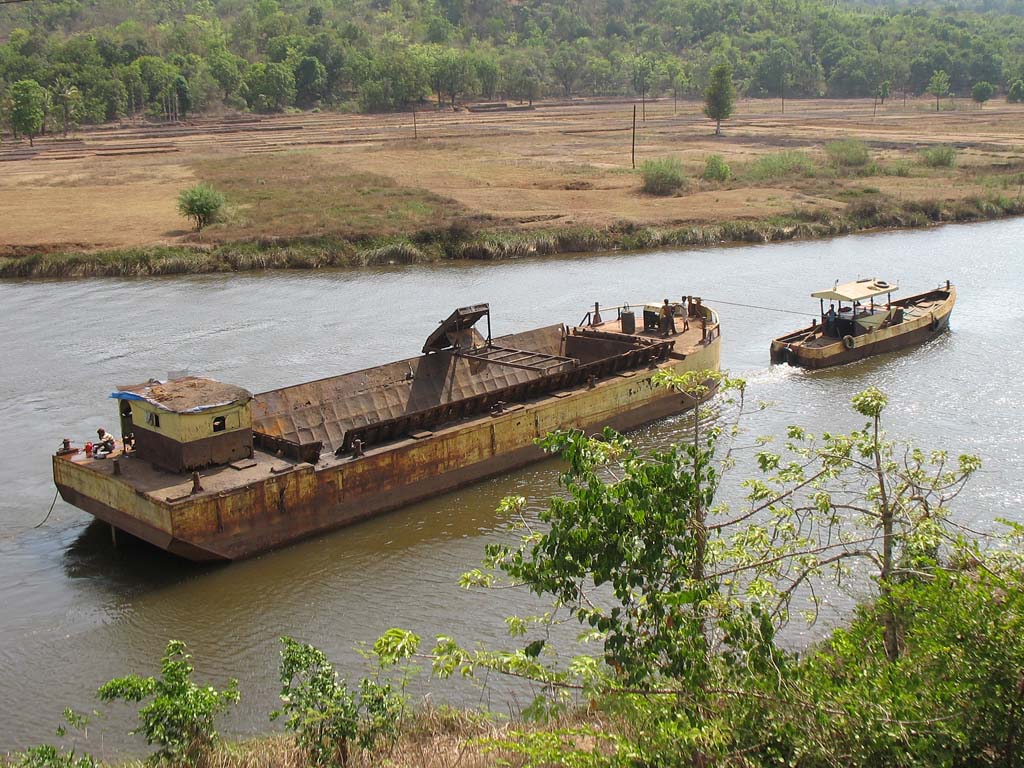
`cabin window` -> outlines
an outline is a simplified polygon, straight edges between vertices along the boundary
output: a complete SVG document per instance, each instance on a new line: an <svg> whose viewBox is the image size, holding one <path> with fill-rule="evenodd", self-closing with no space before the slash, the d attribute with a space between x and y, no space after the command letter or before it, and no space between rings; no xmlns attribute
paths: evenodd
<svg viewBox="0 0 1024 768"><path fill-rule="evenodd" d="M146 412L146 424L155 428L160 428L160 415L153 412Z"/></svg>
<svg viewBox="0 0 1024 768"><path fill-rule="evenodd" d="M213 432L220 432L225 431L226 425L226 421L224 416L218 416L213 419Z"/></svg>

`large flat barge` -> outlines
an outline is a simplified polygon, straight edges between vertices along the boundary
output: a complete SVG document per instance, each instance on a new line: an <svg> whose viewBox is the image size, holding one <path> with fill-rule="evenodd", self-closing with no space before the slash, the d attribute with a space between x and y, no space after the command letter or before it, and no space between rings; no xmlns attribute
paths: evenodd
<svg viewBox="0 0 1024 768"><path fill-rule="evenodd" d="M122 437L107 456L88 455L67 443L53 458L53 477L63 499L121 530L195 562L240 559L364 519L540 459L536 439L557 429L631 428L685 409L681 397L651 380L656 372L718 369L720 332L716 312L694 300L673 304L679 334L664 336L665 318L651 305L638 325L634 312L619 310L607 322L590 312L579 327L556 325L491 339L488 304L458 309L431 334L418 357L258 394L208 379L192 377L120 387L112 396L118 400ZM486 338L476 324L486 318Z"/></svg>

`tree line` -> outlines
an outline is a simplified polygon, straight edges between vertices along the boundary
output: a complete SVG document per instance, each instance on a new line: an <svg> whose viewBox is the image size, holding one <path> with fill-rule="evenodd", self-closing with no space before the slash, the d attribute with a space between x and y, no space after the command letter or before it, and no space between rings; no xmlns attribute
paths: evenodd
<svg viewBox="0 0 1024 768"><path fill-rule="evenodd" d="M877 97L927 93L936 71L948 75L950 93L968 96L979 81L1015 97L1024 97L1024 17L1012 13L956 11L929 6L898 10L845 6L826 0L528 0L515 4L486 0L283 0L179 0L169 3L141 0L118 4L62 0L0 7L0 109L9 128L25 134L137 116L169 120L227 108L264 112L316 108L370 111L404 110L429 98L447 106L468 98L531 101L542 96L612 95L693 97L706 91L714 67L730 65L740 94L757 97Z"/></svg>

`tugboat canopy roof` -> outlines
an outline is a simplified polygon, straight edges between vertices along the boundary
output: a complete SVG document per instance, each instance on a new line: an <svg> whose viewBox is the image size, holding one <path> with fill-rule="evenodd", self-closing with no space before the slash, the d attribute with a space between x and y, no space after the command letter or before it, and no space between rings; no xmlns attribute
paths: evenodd
<svg viewBox="0 0 1024 768"><path fill-rule="evenodd" d="M849 302L860 301L879 295L897 291L898 286L878 278L868 278L856 281L837 285L832 288L810 294L812 297L832 301L845 301Z"/></svg>

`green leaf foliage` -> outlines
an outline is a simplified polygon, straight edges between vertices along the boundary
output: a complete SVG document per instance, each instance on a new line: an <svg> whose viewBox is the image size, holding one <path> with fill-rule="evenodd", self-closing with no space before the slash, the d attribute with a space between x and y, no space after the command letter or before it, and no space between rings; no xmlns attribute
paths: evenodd
<svg viewBox="0 0 1024 768"><path fill-rule="evenodd" d="M710 82L704 95L704 114L716 122L716 135L721 135L721 122L731 117L734 111L736 94L733 79L733 67L727 63L723 63L714 67L710 73Z"/></svg>
<svg viewBox="0 0 1024 768"><path fill-rule="evenodd" d="M649 194L664 196L671 195L685 188L687 182L682 165L678 158L671 157L646 160L640 165L640 172L643 180L642 187L643 191Z"/></svg>
<svg viewBox="0 0 1024 768"><path fill-rule="evenodd" d="M729 166L721 155L713 154L707 158L702 178L707 181L727 182L731 177L731 171Z"/></svg>
<svg viewBox="0 0 1024 768"><path fill-rule="evenodd" d="M179 213L193 221L197 231L215 222L222 211L225 201L224 195L208 185L200 184L182 191L179 195L177 205Z"/></svg>
<svg viewBox="0 0 1024 768"><path fill-rule="evenodd" d="M161 678L143 677L133 674L111 680L99 688L97 695L101 701L149 702L139 709L140 728L132 733L143 733L147 743L159 747L153 758L183 765L196 766L219 736L214 727L216 716L238 701L237 681L232 679L222 692L211 686L199 686L190 679L194 669L184 643L172 640L167 645L161 664Z"/></svg>
<svg viewBox="0 0 1024 768"><path fill-rule="evenodd" d="M289 637L282 637L280 674L282 707L271 714L271 719L284 718L285 727L295 734L298 746L305 750L310 764L321 768L347 765L356 749L369 750L381 741L394 738L404 709L404 700L389 684L363 679L355 692L348 689L322 651L311 645L299 642ZM409 657L418 645L417 636L398 630L390 630L375 646L385 664Z"/></svg>

